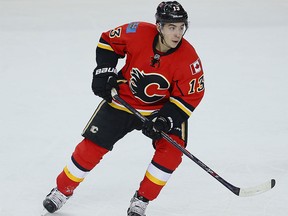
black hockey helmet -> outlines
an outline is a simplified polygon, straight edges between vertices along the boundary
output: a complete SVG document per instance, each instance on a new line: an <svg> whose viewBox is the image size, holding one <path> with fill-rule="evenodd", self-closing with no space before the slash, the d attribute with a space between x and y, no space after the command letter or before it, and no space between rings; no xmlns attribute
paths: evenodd
<svg viewBox="0 0 288 216"><path fill-rule="evenodd" d="M164 2L164 1L158 5L157 10L155 15L156 21L156 23L171 23L184 22L186 27L187 29L188 27L188 15L186 11L184 9L181 4L176 1L168 1Z"/></svg>

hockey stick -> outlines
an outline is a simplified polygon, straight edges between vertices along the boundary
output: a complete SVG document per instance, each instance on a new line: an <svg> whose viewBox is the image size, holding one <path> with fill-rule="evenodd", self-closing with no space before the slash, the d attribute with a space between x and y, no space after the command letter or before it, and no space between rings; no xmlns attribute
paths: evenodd
<svg viewBox="0 0 288 216"><path fill-rule="evenodd" d="M252 187L246 188L240 188L233 185L228 182L220 176L214 171L193 155L186 149L180 145L167 134L161 131L161 136L165 139L184 154L202 168L209 174L236 195L242 197L251 196L259 194L267 191L271 189L275 186L276 182L274 178L260 185ZM143 122L147 121L148 119L135 109L118 95L117 91L113 88L111 92L113 99L114 99L119 102L131 112L135 115Z"/></svg>

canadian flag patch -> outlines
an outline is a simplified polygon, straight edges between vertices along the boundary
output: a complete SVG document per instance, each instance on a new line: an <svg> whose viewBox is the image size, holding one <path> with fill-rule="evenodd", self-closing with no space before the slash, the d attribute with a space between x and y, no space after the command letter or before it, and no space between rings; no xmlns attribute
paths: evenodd
<svg viewBox="0 0 288 216"><path fill-rule="evenodd" d="M202 71L202 67L200 59L198 58L197 60L190 65L190 68L193 75L194 75Z"/></svg>

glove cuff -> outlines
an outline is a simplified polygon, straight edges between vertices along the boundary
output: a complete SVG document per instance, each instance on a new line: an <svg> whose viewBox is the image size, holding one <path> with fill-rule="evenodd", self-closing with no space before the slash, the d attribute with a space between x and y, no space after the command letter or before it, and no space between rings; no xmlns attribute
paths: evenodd
<svg viewBox="0 0 288 216"><path fill-rule="evenodd" d="M167 102L159 111L159 116L170 116L174 125L180 125L190 117L177 106L174 104L170 102Z"/></svg>

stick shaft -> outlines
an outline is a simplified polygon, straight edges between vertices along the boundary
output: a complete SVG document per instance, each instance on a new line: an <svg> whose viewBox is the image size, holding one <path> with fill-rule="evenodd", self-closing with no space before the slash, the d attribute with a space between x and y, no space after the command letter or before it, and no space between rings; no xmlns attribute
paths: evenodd
<svg viewBox="0 0 288 216"><path fill-rule="evenodd" d="M268 191L274 187L276 183L275 179L272 179L260 185L252 187L247 188L243 188L237 187L228 182L220 176L214 171L196 157L170 137L170 136L162 131L161 132L162 137L175 147L190 159L193 161L219 182L236 195L242 197L251 196L263 193L267 191ZM118 95L117 91L114 89L112 89L111 94L113 98L119 102L125 107L133 114L135 115L143 122L147 121L148 119L135 109Z"/></svg>
<svg viewBox="0 0 288 216"><path fill-rule="evenodd" d="M222 184L236 195L239 195L240 190L241 189L232 185L221 177L214 171L192 154L186 149L180 145L167 134L163 132L161 132L162 137L170 143L179 150L185 155L197 164L209 174ZM148 120L148 119L135 109L118 95L116 91L116 93L112 91L112 94L113 98L119 102L131 112L135 115L143 122Z"/></svg>

